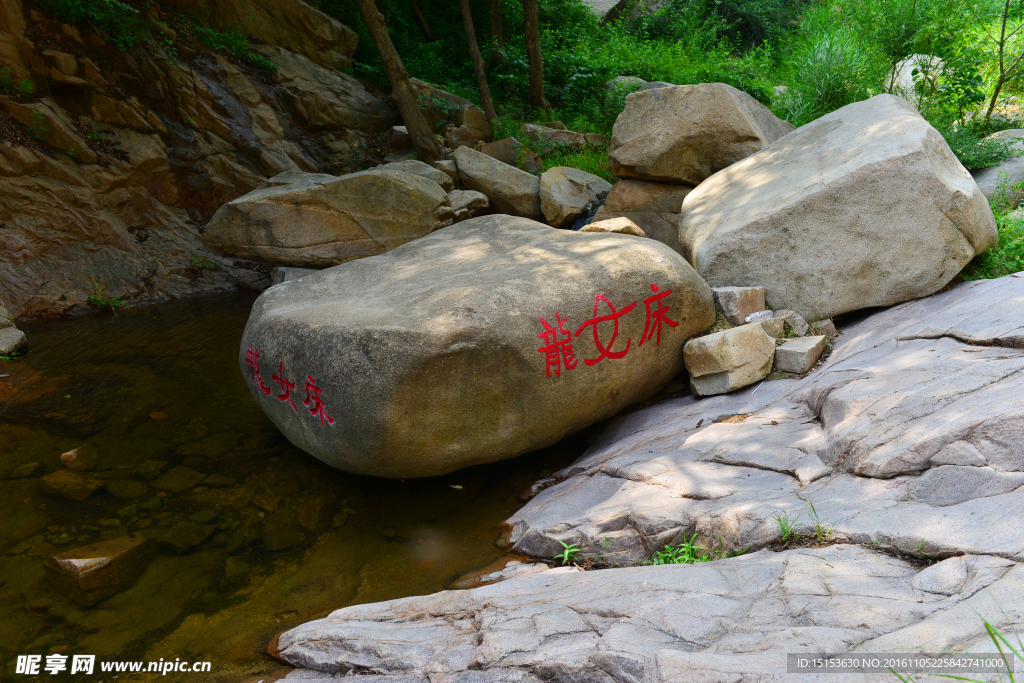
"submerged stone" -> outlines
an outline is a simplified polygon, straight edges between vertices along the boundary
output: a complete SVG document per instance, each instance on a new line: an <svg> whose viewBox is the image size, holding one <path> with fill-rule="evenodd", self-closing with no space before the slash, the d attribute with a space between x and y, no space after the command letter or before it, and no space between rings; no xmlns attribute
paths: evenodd
<svg viewBox="0 0 1024 683"><path fill-rule="evenodd" d="M83 473L72 470L62 469L40 478L38 482L38 488L41 493L48 496L80 501L85 499L106 485L104 481Z"/></svg>
<svg viewBox="0 0 1024 683"><path fill-rule="evenodd" d="M46 580L59 591L80 604L89 605L132 586L146 568L152 556L151 548L146 539L140 536L126 536L116 539L105 541L55 555L44 562Z"/></svg>

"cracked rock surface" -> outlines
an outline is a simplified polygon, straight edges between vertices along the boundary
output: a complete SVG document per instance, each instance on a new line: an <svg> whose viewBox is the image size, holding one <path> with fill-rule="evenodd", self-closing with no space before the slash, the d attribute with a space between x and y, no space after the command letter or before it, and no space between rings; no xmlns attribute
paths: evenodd
<svg viewBox="0 0 1024 683"><path fill-rule="evenodd" d="M470 590L349 607L281 635L280 654L298 668L289 678L319 678L362 672L368 681L411 683L784 681L787 653L992 652L981 617L1008 633L1024 623L1024 429L1024 274L963 285L936 296L891 308L846 327L827 363L805 379L767 382L727 396L673 399L633 413L610 425L582 457L508 520L507 541L517 553L549 558L562 549L559 541L579 544L585 555L627 564L697 531L726 549L752 547L748 555L697 565L642 566L587 572L557 568ZM775 515L788 515L805 534L810 531L808 500L822 517L842 543L818 549L758 550L779 536ZM798 680L892 681L887 674L800 676ZM884 550L946 558L922 570Z"/></svg>
<svg viewBox="0 0 1024 683"><path fill-rule="evenodd" d="M903 551L940 556L963 552L1024 559L1024 380L1024 276L965 284L942 294L877 313L846 329L823 368L804 379L767 382L737 393L704 399L685 396L630 414L608 428L580 460L554 476L562 482L545 490L509 519L511 545L518 553L550 558L561 549L558 540L578 544L592 557L606 544L620 563L648 558L652 551L697 531L729 548L762 547L778 535L777 515L787 515L809 531L808 499L838 535L856 543L876 542Z"/></svg>
<svg viewBox="0 0 1024 683"><path fill-rule="evenodd" d="M856 546L840 545L811 550L767 551L707 564L648 566L589 572L555 569L480 588L350 607L287 632L280 637L280 655L301 669L288 678L320 678L353 672L377 673L387 683L635 682L730 681L784 681L787 652L871 653L986 648L981 615L1003 629L1024 620L1024 566L992 556L964 556L949 559L920 571L901 560ZM894 680L880 674L872 678L844 674L842 681Z"/></svg>

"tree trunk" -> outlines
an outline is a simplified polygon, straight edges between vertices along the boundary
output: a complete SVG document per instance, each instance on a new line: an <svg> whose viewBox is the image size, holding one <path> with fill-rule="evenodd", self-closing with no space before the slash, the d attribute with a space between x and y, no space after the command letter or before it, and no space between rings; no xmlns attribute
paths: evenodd
<svg viewBox="0 0 1024 683"><path fill-rule="evenodd" d="M493 43L492 52L492 63L495 65L503 65L507 63L503 33L502 22L502 0L490 0L490 19L491 35Z"/></svg>
<svg viewBox="0 0 1024 683"><path fill-rule="evenodd" d="M419 160L429 164L442 158L443 152L417 105L416 98L408 81L408 75L388 34L383 15L378 10L374 0L358 0L362 17L376 46L382 62L383 68L392 86L392 94L410 136Z"/></svg>
<svg viewBox="0 0 1024 683"><path fill-rule="evenodd" d="M423 14L417 2L413 0L412 5L415 14L428 41L433 43L435 39Z"/></svg>
<svg viewBox="0 0 1024 683"><path fill-rule="evenodd" d="M539 40L537 0L521 0L524 11L524 33L529 64L529 89L528 100L530 105L547 110L548 106L544 98L543 71L543 60Z"/></svg>
<svg viewBox="0 0 1024 683"><path fill-rule="evenodd" d="M482 108L488 121L493 122L497 117L493 105L490 94L483 62L477 43L469 4L469 0L459 0L469 51L473 65L480 96Z"/></svg>

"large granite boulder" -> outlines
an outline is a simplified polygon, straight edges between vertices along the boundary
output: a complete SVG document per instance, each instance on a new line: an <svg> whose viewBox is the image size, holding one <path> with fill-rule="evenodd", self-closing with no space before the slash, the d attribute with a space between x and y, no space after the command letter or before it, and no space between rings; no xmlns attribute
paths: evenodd
<svg viewBox="0 0 1024 683"><path fill-rule="evenodd" d="M542 212L546 221L554 228L569 228L575 221L587 213L593 205L606 197L612 188L611 184L598 176L570 167L559 166L548 169L541 175L539 192Z"/></svg>
<svg viewBox="0 0 1024 683"><path fill-rule="evenodd" d="M997 244L997 227L986 198L938 132L905 101L890 95L882 95L838 109L779 140L766 149L715 174L684 198L679 237L686 257L712 286L764 286L768 308L793 310L810 321L869 307L890 305L938 292L977 254Z"/></svg>
<svg viewBox="0 0 1024 683"><path fill-rule="evenodd" d="M761 150L794 129L790 123L778 119L765 107L744 92L723 83L663 87L635 92L627 97L624 111L616 118L609 153L609 165L612 174L618 177L695 185L720 170Z"/></svg>
<svg viewBox="0 0 1024 683"><path fill-rule="evenodd" d="M202 237L207 245L220 251L259 261L298 267L324 267L382 253L452 223L453 215L449 197L437 182L410 173L377 169L338 177L291 171L276 176L261 187L221 207L206 226Z"/></svg>
<svg viewBox="0 0 1024 683"><path fill-rule="evenodd" d="M757 681L855 681L862 683L898 680L889 673L839 675L824 667L815 674L789 674L787 653L806 653L807 658L856 652L868 657L881 653L954 652L996 652L982 619L1009 634L1021 620L1024 609L1024 566L1002 558L972 555L950 558L926 568L861 546L839 546L767 552L691 566L652 566L581 572L572 567L547 569L486 586L347 607L283 633L277 642L279 657L299 668L288 679L326 679L359 671L377 683L540 683L546 681L593 683L745 683Z"/></svg>
<svg viewBox="0 0 1024 683"><path fill-rule="evenodd" d="M665 244L677 252L682 253L682 248L679 242L679 215L685 196L693 190L692 186L624 179L616 181L605 202L594 216L594 222L614 218L628 218L644 231L647 236Z"/></svg>
<svg viewBox="0 0 1024 683"><path fill-rule="evenodd" d="M495 212L539 220L543 220L540 195L540 178L468 147L458 147L453 155L457 165L459 174L465 187L485 194L489 199L491 207Z"/></svg>
<svg viewBox="0 0 1024 683"><path fill-rule="evenodd" d="M652 550L696 532L726 548L761 547L779 537L776 515L789 517L809 532L809 500L838 538L927 557L944 557L960 553L993 555L1024 562L1024 402L1024 335L1019 308L1024 296L1024 273L1000 279L963 284L940 295L892 308L845 329L822 367L803 379L772 381L732 394L702 399L678 398L632 413L608 428L576 463L552 476L558 483L542 491L508 520L509 542L516 553L550 558L561 549L560 541L579 544L585 556L600 555L624 563L649 557Z"/></svg>
<svg viewBox="0 0 1024 683"><path fill-rule="evenodd" d="M682 369L682 344L715 321L712 292L683 259L657 242L626 235L561 231L526 219L495 215L468 220L382 255L353 262L268 289L255 304L241 344L240 366L260 407L294 444L334 467L356 473L393 477L430 476L539 449L652 395Z"/></svg>

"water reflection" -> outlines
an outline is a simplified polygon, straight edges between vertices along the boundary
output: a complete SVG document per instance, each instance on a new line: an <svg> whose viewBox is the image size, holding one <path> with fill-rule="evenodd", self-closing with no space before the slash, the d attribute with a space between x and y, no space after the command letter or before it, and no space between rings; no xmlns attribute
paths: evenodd
<svg viewBox="0 0 1024 683"><path fill-rule="evenodd" d="M571 461L582 449L584 437L576 437L548 451L427 480L394 481L351 476L333 470L291 446L256 407L237 368L237 345L254 297L245 295L220 295L68 320L25 323L32 350L24 360L0 365L0 571L0 645L5 673L13 677L16 654L96 654L98 659L151 660L180 658L213 661L213 680L272 674L280 665L262 652L274 633L346 605L438 591L457 576L495 560L503 552L494 547L495 526L517 507L516 495L535 480ZM157 553L134 586L85 608L44 582L43 560L56 553L133 534L147 537ZM107 487L79 502L40 494L39 477L63 469L59 454L86 444L95 447L99 466L86 474L103 480ZM171 673L164 680L190 678Z"/></svg>

